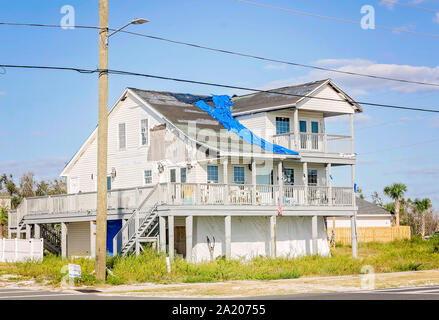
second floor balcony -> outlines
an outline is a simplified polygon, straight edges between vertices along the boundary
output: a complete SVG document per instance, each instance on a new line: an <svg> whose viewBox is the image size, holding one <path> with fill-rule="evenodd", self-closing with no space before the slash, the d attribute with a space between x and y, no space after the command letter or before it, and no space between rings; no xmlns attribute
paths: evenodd
<svg viewBox="0 0 439 320"><path fill-rule="evenodd" d="M343 135L337 135L322 133L299 133L297 136L293 133L276 134L272 136L272 142L275 144L280 145L289 149L298 151L307 152L334 153L353 154L353 145L351 136Z"/></svg>

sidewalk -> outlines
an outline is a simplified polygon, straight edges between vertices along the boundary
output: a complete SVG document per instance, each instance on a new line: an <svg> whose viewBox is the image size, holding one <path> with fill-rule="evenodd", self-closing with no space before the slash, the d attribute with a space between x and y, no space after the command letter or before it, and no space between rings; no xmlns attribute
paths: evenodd
<svg viewBox="0 0 439 320"><path fill-rule="evenodd" d="M183 298L187 297L196 298L213 298L257 296L309 293L332 292L340 292L400 287L430 285L435 285L439 284L439 270L422 271L390 273L370 275L366 277L360 275L333 277L315 277L283 280L249 281L233 281L217 283L173 284L166 285L148 284L125 285L110 287L100 287L101 294L143 296ZM367 284L373 284L373 276L374 276L375 287L371 287Z"/></svg>
<svg viewBox="0 0 439 320"><path fill-rule="evenodd" d="M389 288L434 285L439 285L439 270L429 270L425 271L417 271L374 274L365 276L361 275L324 277L306 277L297 279L275 280L245 281L234 281L210 283L176 284L154 284L150 283L114 286L106 285L95 287L74 287L54 288L47 285L30 280L15 279L9 275L3 275L0 279L0 288L23 288L35 290L46 290L79 293L75 290L98 290L100 295L123 296L139 296L181 298L212 298L245 297L291 294L337 292L343 292Z"/></svg>

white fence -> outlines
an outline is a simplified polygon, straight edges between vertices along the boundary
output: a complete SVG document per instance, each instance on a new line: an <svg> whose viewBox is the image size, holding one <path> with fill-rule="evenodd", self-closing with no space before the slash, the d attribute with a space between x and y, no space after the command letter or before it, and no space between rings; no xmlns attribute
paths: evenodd
<svg viewBox="0 0 439 320"><path fill-rule="evenodd" d="M0 239L0 262L23 262L29 260L37 261L43 259L43 239Z"/></svg>

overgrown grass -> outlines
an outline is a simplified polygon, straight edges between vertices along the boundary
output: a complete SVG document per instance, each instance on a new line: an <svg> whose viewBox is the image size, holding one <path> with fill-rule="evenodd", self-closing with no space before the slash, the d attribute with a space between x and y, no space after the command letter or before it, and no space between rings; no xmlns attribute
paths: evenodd
<svg viewBox="0 0 439 320"><path fill-rule="evenodd" d="M273 259L261 257L254 258L250 261L230 260L220 258L213 262L206 262L198 264L187 263L184 259L177 258L172 265L172 271L168 274L165 259L165 255L147 250L139 256L108 258L107 265L114 275L108 275L107 284L124 284L144 282L163 283L183 283L208 282L234 280L264 280L296 278L306 276L330 276L359 274L365 265L371 265L376 272L391 272L439 269L439 237L426 241L417 238L407 241L398 241L390 243L360 243L359 248L359 259L351 258L351 246L338 246L332 250L332 257L308 256L294 259L288 258L279 258ZM0 274L13 274L26 279L32 278L38 281L48 280L54 284L59 284L65 275L61 273L61 268L69 263L81 264L82 270L82 279L78 280L77 284L92 285L99 284L93 274L94 266L94 260L84 259L63 260L58 257L48 256L41 262L31 262L0 265Z"/></svg>

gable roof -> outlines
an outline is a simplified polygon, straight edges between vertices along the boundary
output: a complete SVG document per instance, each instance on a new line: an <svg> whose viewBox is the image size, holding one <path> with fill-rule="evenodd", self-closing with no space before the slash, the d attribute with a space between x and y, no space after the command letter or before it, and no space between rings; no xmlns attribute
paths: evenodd
<svg viewBox="0 0 439 320"><path fill-rule="evenodd" d="M356 197L356 203L358 207L358 215L388 215L391 213L386 210L376 205L375 204L365 200L358 197Z"/></svg>
<svg viewBox="0 0 439 320"><path fill-rule="evenodd" d="M328 84L349 103L353 106L355 110L360 112L362 111L362 107L343 91L330 79L325 79L297 85L273 89L262 92L255 93L239 96L233 98L234 105L232 111L234 115L277 110L286 108L290 108L297 105L302 99L312 97L314 92ZM286 95L278 94L280 93L284 93Z"/></svg>

